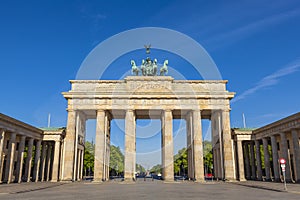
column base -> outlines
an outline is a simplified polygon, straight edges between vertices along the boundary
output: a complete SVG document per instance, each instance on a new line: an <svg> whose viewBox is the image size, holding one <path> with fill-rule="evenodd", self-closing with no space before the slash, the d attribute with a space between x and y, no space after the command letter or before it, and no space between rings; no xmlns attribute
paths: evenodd
<svg viewBox="0 0 300 200"><path fill-rule="evenodd" d="M238 180L234 179L225 179L224 182L238 182ZM246 179L245 181L247 181Z"/></svg>
<svg viewBox="0 0 300 200"><path fill-rule="evenodd" d="M100 183L105 182L101 179L93 179L92 182L95 183Z"/></svg>
<svg viewBox="0 0 300 200"><path fill-rule="evenodd" d="M124 178L124 180L122 181L127 182L135 182L135 179L131 178Z"/></svg>
<svg viewBox="0 0 300 200"><path fill-rule="evenodd" d="M195 178L194 183L205 183L207 181L203 180L196 180Z"/></svg>
<svg viewBox="0 0 300 200"><path fill-rule="evenodd" d="M166 182L174 182L174 177L170 177L166 178L163 178L163 181Z"/></svg>
<svg viewBox="0 0 300 200"><path fill-rule="evenodd" d="M175 183L180 184L180 182L174 181L163 181L164 182L162 183L169 184Z"/></svg>
<svg viewBox="0 0 300 200"><path fill-rule="evenodd" d="M163 179L164 182L174 182L174 178L166 178L168 179Z"/></svg>
<svg viewBox="0 0 300 200"><path fill-rule="evenodd" d="M74 182L74 180L70 179L63 179L59 181L63 182ZM46 180L40 180L40 182L44 182Z"/></svg>

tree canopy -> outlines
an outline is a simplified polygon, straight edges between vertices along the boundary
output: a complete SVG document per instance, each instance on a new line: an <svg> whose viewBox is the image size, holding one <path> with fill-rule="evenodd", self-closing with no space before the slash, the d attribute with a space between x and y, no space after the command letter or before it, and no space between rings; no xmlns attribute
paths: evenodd
<svg viewBox="0 0 300 200"><path fill-rule="evenodd" d="M84 159L84 169L85 175L91 175L92 172L94 168L94 144L88 141L85 142Z"/></svg>
<svg viewBox="0 0 300 200"><path fill-rule="evenodd" d="M187 150L186 148L183 148L178 151L178 152L174 157L174 173L179 175L183 175L187 174L188 163Z"/></svg>
<svg viewBox="0 0 300 200"><path fill-rule="evenodd" d="M158 164L154 166L150 169L150 173L154 173L157 174L162 173L162 165Z"/></svg>
<svg viewBox="0 0 300 200"><path fill-rule="evenodd" d="M110 171L111 175L119 175L123 173L124 169L124 156L121 151L120 148L113 145L111 145L110 150Z"/></svg>

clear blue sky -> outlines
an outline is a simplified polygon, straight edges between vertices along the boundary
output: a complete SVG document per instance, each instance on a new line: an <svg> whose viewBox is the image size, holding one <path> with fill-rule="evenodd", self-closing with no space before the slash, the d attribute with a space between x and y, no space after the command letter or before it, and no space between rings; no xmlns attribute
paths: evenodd
<svg viewBox="0 0 300 200"><path fill-rule="evenodd" d="M47 114L51 113L51 126L66 126L66 102L60 93L69 90L70 86L68 80L75 79L76 74L82 62L89 52L102 41L118 33L129 29L141 27L160 27L169 28L183 33L193 38L203 46L214 60L223 78L228 80L228 90L236 92L236 98L232 101L231 125L235 127L242 127L242 112L246 115L247 127L259 127L299 111L300 59L300 3L296 0L224 1L125 1L61 1L57 0L41 1L16 1L12 0L0 2L0 67L1 71L0 86L1 95L0 106L0 112L38 127L47 126ZM154 151L160 144L159 136L155 136L143 142L138 140L138 152ZM190 68L185 68L183 60L180 64L168 59L178 71L182 70L186 79L198 79ZM114 129L113 143L123 146L122 135L117 134L118 129L116 125ZM106 74L107 78L119 78L114 76L113 67ZM156 56L169 58L168 53L162 54ZM150 162L142 161L146 165L151 165L157 161ZM148 122L140 121L140 126L146 126ZM148 148L150 143L158 145L152 148ZM179 149L183 144L178 144ZM180 123L176 122L175 127Z"/></svg>

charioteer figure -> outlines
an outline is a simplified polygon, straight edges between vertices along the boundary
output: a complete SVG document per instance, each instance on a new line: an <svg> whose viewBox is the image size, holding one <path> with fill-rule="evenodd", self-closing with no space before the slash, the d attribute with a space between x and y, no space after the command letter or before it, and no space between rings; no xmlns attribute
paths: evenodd
<svg viewBox="0 0 300 200"><path fill-rule="evenodd" d="M153 62L149 56L148 56L145 61L143 58L140 68L140 69L137 67L134 60L131 60L132 71L132 75L133 74L137 76L139 75L139 71L141 71L141 74L144 76L157 76L158 70L158 66L157 59L154 59ZM168 60L165 60L163 65L159 71L159 75L162 76L166 75L168 73L168 69L167 64L168 66ZM151 45L144 45L144 46L146 50L146 54L150 54L150 49Z"/></svg>

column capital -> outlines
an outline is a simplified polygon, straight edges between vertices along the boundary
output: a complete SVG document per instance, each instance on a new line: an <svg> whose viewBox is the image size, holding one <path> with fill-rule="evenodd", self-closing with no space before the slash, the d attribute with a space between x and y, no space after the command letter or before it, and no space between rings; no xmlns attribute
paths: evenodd
<svg viewBox="0 0 300 200"><path fill-rule="evenodd" d="M25 141L26 140L26 136L25 135L21 135L21 141Z"/></svg>
<svg viewBox="0 0 300 200"><path fill-rule="evenodd" d="M197 112L201 113L201 109L195 109L191 110L191 112Z"/></svg>
<svg viewBox="0 0 300 200"><path fill-rule="evenodd" d="M269 140L267 139L271 137L268 136L266 136L262 138L262 141L267 140Z"/></svg>
<svg viewBox="0 0 300 200"><path fill-rule="evenodd" d="M41 144L42 142L42 140L37 140L36 142Z"/></svg>
<svg viewBox="0 0 300 200"><path fill-rule="evenodd" d="M202 109L198 108L194 109L191 109L191 111L197 111L198 112L199 111L200 113Z"/></svg>
<svg viewBox="0 0 300 200"><path fill-rule="evenodd" d="M133 113L135 116L136 112L135 114L135 109L127 109L126 108L125 113Z"/></svg>
<svg viewBox="0 0 300 200"><path fill-rule="evenodd" d="M232 110L229 108L225 108L227 109L221 109L221 112L230 112Z"/></svg>

